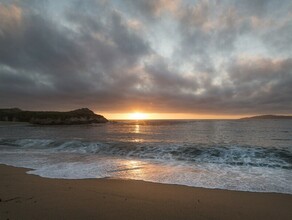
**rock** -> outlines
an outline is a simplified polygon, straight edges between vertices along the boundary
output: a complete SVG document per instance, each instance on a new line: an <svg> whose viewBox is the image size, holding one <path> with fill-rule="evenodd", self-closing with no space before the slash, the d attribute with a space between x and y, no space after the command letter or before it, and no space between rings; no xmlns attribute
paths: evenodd
<svg viewBox="0 0 292 220"><path fill-rule="evenodd" d="M47 125L66 125L81 124L104 123L109 122L106 118L101 115L96 114L88 108L84 108L66 112L44 111L23 111L17 108L11 109L0 109L0 121L7 121L24 122L28 122L32 124Z"/></svg>
<svg viewBox="0 0 292 220"><path fill-rule="evenodd" d="M292 119L292 116L284 115L258 115L260 116L255 116L242 118L239 120L246 120L261 119L261 120L264 119L262 120L267 119Z"/></svg>

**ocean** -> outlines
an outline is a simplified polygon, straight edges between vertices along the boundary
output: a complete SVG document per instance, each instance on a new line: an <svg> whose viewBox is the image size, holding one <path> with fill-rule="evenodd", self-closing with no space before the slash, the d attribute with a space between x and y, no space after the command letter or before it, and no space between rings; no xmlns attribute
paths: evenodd
<svg viewBox="0 0 292 220"><path fill-rule="evenodd" d="M20 167L31 168L28 173L50 178L74 179L97 178L117 178L141 180L162 183L185 185L189 186L243 191L274 192L292 194L292 120L161 120L125 121L112 121L106 124L63 126L41 126L17 123L0 123L0 163Z"/></svg>

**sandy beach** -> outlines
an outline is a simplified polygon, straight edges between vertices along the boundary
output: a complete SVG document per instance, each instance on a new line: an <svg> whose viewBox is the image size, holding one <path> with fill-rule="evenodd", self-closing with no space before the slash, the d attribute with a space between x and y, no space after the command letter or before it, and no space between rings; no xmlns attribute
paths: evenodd
<svg viewBox="0 0 292 220"><path fill-rule="evenodd" d="M108 179L66 180L44 178L33 175L26 174L27 169L11 167L10 166L0 165L0 219L119 219L266 219L291 219L292 213L291 205L292 203L292 196L283 194L242 192L223 190L215 190L172 185L152 183L140 181Z"/></svg>

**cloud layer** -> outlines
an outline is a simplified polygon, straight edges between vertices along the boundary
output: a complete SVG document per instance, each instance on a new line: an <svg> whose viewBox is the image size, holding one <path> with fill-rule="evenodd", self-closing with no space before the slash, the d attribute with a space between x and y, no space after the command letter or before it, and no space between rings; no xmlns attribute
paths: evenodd
<svg viewBox="0 0 292 220"><path fill-rule="evenodd" d="M130 0L120 1L116 0L62 1L20 1L6 0L0 2L0 107L20 107L26 109L55 109L64 110L87 106L97 111L108 112L127 112L137 109L149 112L212 114L261 114L268 113L291 114L292 102L292 5L291 1L255 0L248 1L174 0Z"/></svg>

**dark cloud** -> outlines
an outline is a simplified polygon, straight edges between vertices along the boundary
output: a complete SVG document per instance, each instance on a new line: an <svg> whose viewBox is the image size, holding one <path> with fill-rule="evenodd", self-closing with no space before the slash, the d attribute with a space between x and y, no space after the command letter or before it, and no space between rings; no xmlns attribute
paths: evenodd
<svg viewBox="0 0 292 220"><path fill-rule="evenodd" d="M263 36L263 41L272 51L277 53L282 54L282 53L287 54L290 56L292 55L292 46L291 41L292 43L292 15L289 16L291 17L286 20L284 20L282 24L274 29L265 33Z"/></svg>
<svg viewBox="0 0 292 220"><path fill-rule="evenodd" d="M292 106L292 59L291 55L292 17L289 11L291 4L288 0L278 3L278 10L274 10L276 6L275 1L211 1L205 0L193 1L134 1L128 0L124 2L95 0L85 1L76 0L72 1L11 1L0 2L0 107L19 107L29 109L68 109L86 106L98 111L120 112L129 111L136 107L146 111L191 113L228 114L289 113ZM173 36L165 34L167 29L172 29Z"/></svg>
<svg viewBox="0 0 292 220"><path fill-rule="evenodd" d="M15 7L20 13L19 21L12 20L8 27L4 26L0 40L0 47L2 52L0 56L0 63L2 67L0 78L1 79L1 89L6 90L2 83L9 84L13 93L21 95L24 88L20 86L18 81L21 80L27 84L32 83L25 89L34 91L43 97L47 94L39 93L32 85L44 83L37 80L44 80L44 82L54 89L46 95L56 94L56 99L69 98L68 102L72 100L75 102L79 99L83 99L89 95L97 97L106 95L110 93L117 96L117 98L122 96L121 90L129 87L138 80L138 76L130 74L128 70L135 66L141 56L149 54L149 48L146 42L126 26L121 17L117 12L113 11L108 15L107 22L103 23L99 18L89 14L83 14L67 15L72 20L66 21L71 25L80 25L76 31L61 25L54 23L51 19L46 19L40 14L27 8L27 14L23 14L22 9L15 5L1 5L1 10L8 11L9 16L13 16ZM13 69L17 74L12 75L2 69ZM5 95L4 100L10 99L6 91L2 91ZM113 87L116 91L111 91ZM33 75L41 76L39 78ZM25 106L31 106L30 103ZM7 74L11 76L7 78Z"/></svg>
<svg viewBox="0 0 292 220"><path fill-rule="evenodd" d="M232 79L232 86L236 89L234 95L236 98L241 97L245 99L251 103L256 103L260 105L264 109L266 104L268 105L274 103L282 103L281 108L284 108L285 105L291 106L291 96L289 95L292 91L291 82L292 84L292 58L287 59L277 60L261 58L256 58L251 60L240 59L236 60L234 64L229 66L229 78Z"/></svg>
<svg viewBox="0 0 292 220"><path fill-rule="evenodd" d="M232 98L233 103L237 103L240 108L242 103L247 103L242 107L248 107L250 111L254 112L259 111L267 113L270 112L276 113L277 112L289 112L289 110L292 106L291 97L290 95L292 91L291 87L292 79L292 70L291 72L292 62L291 58L282 60L261 58L256 58L251 60L239 59L229 66L229 77L231 81L231 86L234 90Z"/></svg>
<svg viewBox="0 0 292 220"><path fill-rule="evenodd" d="M199 0L193 5L187 5L180 10L179 16L181 39L181 52L185 55L198 55L212 53L229 53L234 49L234 45L238 37L246 32L250 29L249 19L241 16L240 12L231 4L224 5L218 1L213 1Z"/></svg>
<svg viewBox="0 0 292 220"><path fill-rule="evenodd" d="M291 1L287 0L278 1L270 0L247 0L243 1L230 1L233 2L236 8L237 8L243 13L247 15L264 16L268 16L272 14L276 14L280 12L284 9L284 10L289 8L290 6L291 8Z"/></svg>
<svg viewBox="0 0 292 220"><path fill-rule="evenodd" d="M152 91L157 89L159 94L162 90L170 91L172 93L170 94L178 93L181 89L188 90L186 89L192 90L196 90L197 84L196 80L192 79L194 78L189 76L184 76L173 67L173 65L168 64L165 60L160 57L153 61L149 64L145 66L145 71L146 71L149 78L149 83L152 88Z"/></svg>

